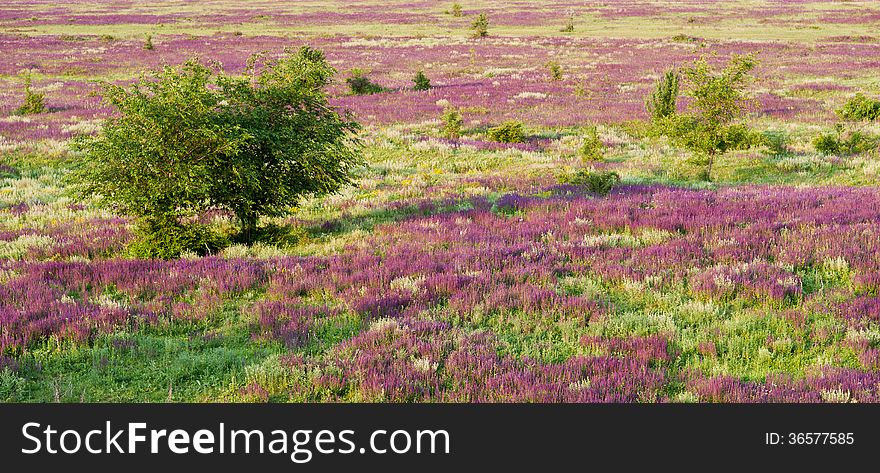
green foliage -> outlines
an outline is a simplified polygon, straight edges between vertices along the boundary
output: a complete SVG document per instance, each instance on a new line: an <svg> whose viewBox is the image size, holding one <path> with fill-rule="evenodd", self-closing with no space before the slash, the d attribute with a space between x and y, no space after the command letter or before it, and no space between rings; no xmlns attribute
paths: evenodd
<svg viewBox="0 0 880 473"><path fill-rule="evenodd" d="M813 145L816 151L824 155L834 155L839 154L842 148L842 144L839 139L837 134L828 134L822 133L813 140Z"/></svg>
<svg viewBox="0 0 880 473"><path fill-rule="evenodd" d="M430 80L424 73L424 72L420 70L413 79L414 86L414 90L422 91L431 89L432 87Z"/></svg>
<svg viewBox="0 0 880 473"><path fill-rule="evenodd" d="M722 70L717 70L711 67L704 56L682 70L685 81L685 95L690 98L688 113L682 115L674 114L663 119L659 125L670 138L672 142L704 157L706 166L702 177L711 182L711 173L715 156L734 149L745 149L759 144L762 140L749 130L745 124L739 123L745 117L748 100L746 88L751 78L750 73L756 63L753 55L734 55Z"/></svg>
<svg viewBox="0 0 880 473"><path fill-rule="evenodd" d="M595 126L588 127L584 136L584 142L580 149L580 156L585 161L600 161L604 158L605 146L599 137L597 129Z"/></svg>
<svg viewBox="0 0 880 473"><path fill-rule="evenodd" d="M854 97L847 101L843 107L837 113L841 119L849 121L871 121L880 118L880 101L869 98L861 93L857 93Z"/></svg>
<svg viewBox="0 0 880 473"><path fill-rule="evenodd" d="M585 188L589 192L595 194L604 196L609 194L612 189L620 183L620 177L615 171L599 171L591 169L581 169L572 176L566 179L563 179L563 183L567 183Z"/></svg>
<svg viewBox="0 0 880 473"><path fill-rule="evenodd" d="M443 122L443 126L441 132L443 136L449 139L457 140L460 136L463 122L462 114L454 107L449 106L444 109L441 119Z"/></svg>
<svg viewBox="0 0 880 473"><path fill-rule="evenodd" d="M509 120L495 127L490 128L487 132L490 139L493 141L504 143L520 143L524 142L525 138L523 127L523 123L515 120Z"/></svg>
<svg viewBox="0 0 880 473"><path fill-rule="evenodd" d="M767 147L771 156L782 156L789 155L791 152L788 146L788 138L785 132L781 130L768 130L763 133L763 142Z"/></svg>
<svg viewBox="0 0 880 473"><path fill-rule="evenodd" d="M670 117L676 113L676 107L679 90L679 73L673 69L669 69L664 75L656 84L655 89L646 101L646 108L654 123L659 123L664 119Z"/></svg>
<svg viewBox="0 0 880 473"><path fill-rule="evenodd" d="M45 113L47 109L44 102L44 94L33 92L31 87L32 83L32 78L28 73L25 77L25 99L21 106L17 108L15 113L19 115L25 115Z"/></svg>
<svg viewBox="0 0 880 473"><path fill-rule="evenodd" d="M475 19L472 23L471 28L473 30L472 37L477 38L482 38L488 36L488 29L489 25L488 18L485 13L480 13Z"/></svg>
<svg viewBox="0 0 880 473"><path fill-rule="evenodd" d="M560 30L560 32L567 33L569 33L574 32L575 28L574 21L574 16L569 16L566 23Z"/></svg>
<svg viewBox="0 0 880 473"><path fill-rule="evenodd" d="M373 82L367 77L365 71L358 69L352 69L352 76L345 80L348 85L352 94L357 95L369 95L383 92L387 89Z"/></svg>
<svg viewBox="0 0 880 473"><path fill-rule="evenodd" d="M550 73L551 81L558 81L562 80L563 76L563 72L562 68L558 62L554 61L549 61L546 65Z"/></svg>
<svg viewBox="0 0 880 473"><path fill-rule="evenodd" d="M462 7L458 2L454 2L451 8L451 13L453 17L461 17L462 15Z"/></svg>
<svg viewBox="0 0 880 473"><path fill-rule="evenodd" d="M145 38L145 40L142 47L144 50L152 50L154 49L154 45L152 41L152 35L148 34L147 34Z"/></svg>
<svg viewBox="0 0 880 473"><path fill-rule="evenodd" d="M870 151L876 148L878 143L877 137L859 130L847 132L842 125L838 124L835 128L835 133L823 133L817 136L813 141L813 145L816 151L824 155L854 155Z"/></svg>
<svg viewBox="0 0 880 473"><path fill-rule="evenodd" d="M218 233L212 232L210 228L202 224L159 219L150 219L139 222L135 230L135 239L128 247L128 252L131 257L149 259L155 258L164 259L171 259L179 257L183 252L191 252L202 256L215 253L230 244L229 240Z"/></svg>
<svg viewBox="0 0 880 473"><path fill-rule="evenodd" d="M684 42L691 43L695 42L699 40L699 38L698 38L681 33L679 33L672 37L672 41L677 42Z"/></svg>
<svg viewBox="0 0 880 473"><path fill-rule="evenodd" d="M174 240L202 245L200 239L176 227L210 209L225 209L236 215L244 241L251 241L261 216L282 216L304 196L330 194L352 182L352 170L361 163L355 132L359 125L344 119L329 108L323 88L330 83L335 70L327 64L322 52L305 47L294 53L287 49L281 58L257 64L259 57L250 58L245 76L234 76L215 71L192 59L179 67L168 67L129 86L105 85L104 99L119 112L106 121L100 134L75 140L74 149L82 153L80 168L72 174L80 193L96 196L123 213L136 217L147 235L161 231L162 225L182 235Z"/></svg>

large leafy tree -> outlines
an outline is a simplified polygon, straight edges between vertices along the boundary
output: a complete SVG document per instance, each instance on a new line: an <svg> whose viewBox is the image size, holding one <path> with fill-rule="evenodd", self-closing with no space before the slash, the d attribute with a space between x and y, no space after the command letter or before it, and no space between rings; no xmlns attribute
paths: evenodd
<svg viewBox="0 0 880 473"><path fill-rule="evenodd" d="M253 240L261 216L282 216L304 196L329 194L352 182L352 170L361 163L355 132L359 126L328 107L324 87L330 83L335 72L319 51L305 47L296 52L289 51L275 60L252 56L245 75L227 75L216 65L207 66L196 60L146 76L129 86L106 85L104 98L119 112L106 122L100 134L79 140L75 146L84 153L83 166L75 176L86 194L95 195L125 213L137 217L142 225L157 227L180 225L208 209L228 209L239 221L242 240Z"/></svg>
<svg viewBox="0 0 880 473"><path fill-rule="evenodd" d="M756 144L760 141L743 122L750 102L746 90L751 78L750 71L757 65L753 55L733 55L724 68L713 68L705 58L698 59L681 71L684 81L684 95L689 99L686 113L682 114L669 113L663 120L666 132L674 143L704 157L705 161L704 178L711 180L712 167L717 156L733 149L747 148Z"/></svg>

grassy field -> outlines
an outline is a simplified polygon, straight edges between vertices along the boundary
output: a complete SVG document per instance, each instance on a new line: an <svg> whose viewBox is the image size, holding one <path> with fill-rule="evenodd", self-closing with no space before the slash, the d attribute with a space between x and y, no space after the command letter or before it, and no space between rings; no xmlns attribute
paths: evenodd
<svg viewBox="0 0 880 473"><path fill-rule="evenodd" d="M0 401L145 401L350 401L718 402L745 401L875 402L880 398L880 158L876 149L849 155L821 154L812 145L817 134L832 132L838 108L854 94L880 95L880 9L874 2L770 1L706 2L607 1L599 5L462 0L462 17L451 15L452 2L280 2L268 0L241 5L234 2L85 3L5 2L0 13L0 167ZM333 196L306 200L273 223L290 228L284 238L171 261L134 260L128 256L132 220L70 194L65 177L79 162L67 144L76 134L96 132L112 110L101 102L99 81L125 83L146 70L196 57L220 60L229 71L241 71L249 54L306 44L322 49L339 74L330 101L363 123L364 159L356 184ZM665 69L713 52L721 62L734 53L755 53L759 62L750 91L757 101L747 123L760 133L783 138L779 143L721 155L709 183L691 153L647 132L644 99ZM595 126L607 152L594 168L618 172L622 183L604 198L566 182L584 164L578 154L589 126ZM507 144L491 141L487 129L511 118L525 122L526 142ZM23 98L25 70L34 78L33 90L45 95L47 114L16 115ZM351 96L344 83L355 67L389 90L376 95ZM463 110L464 132L458 141L442 137L440 116L447 105ZM489 37L471 39L469 25L480 11L489 16ZM411 78L423 69L435 87L413 92ZM228 215L206 216L220 232L233 224ZM880 135L877 121L853 125L867 135ZM551 78L549 60L562 66L561 80ZM154 49L143 49L148 34Z"/></svg>

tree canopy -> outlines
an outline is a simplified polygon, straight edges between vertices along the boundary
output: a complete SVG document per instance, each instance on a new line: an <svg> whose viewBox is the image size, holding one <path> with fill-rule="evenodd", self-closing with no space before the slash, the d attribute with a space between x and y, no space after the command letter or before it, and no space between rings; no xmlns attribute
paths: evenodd
<svg viewBox="0 0 880 473"><path fill-rule="evenodd" d="M75 174L82 192L99 197L122 212L150 224L175 225L211 209L232 211L238 221L244 241L251 241L261 216L282 216L304 196L329 194L352 182L352 170L362 162L358 151L357 124L329 108L323 88L331 82L335 72L320 51L304 47L295 52L288 50L278 59L267 59L262 55L252 56L244 75L225 74L217 63L206 65L196 59L149 74L129 86L105 85L104 99L119 112L107 121L99 134L78 140L75 147L83 153L82 168Z"/></svg>

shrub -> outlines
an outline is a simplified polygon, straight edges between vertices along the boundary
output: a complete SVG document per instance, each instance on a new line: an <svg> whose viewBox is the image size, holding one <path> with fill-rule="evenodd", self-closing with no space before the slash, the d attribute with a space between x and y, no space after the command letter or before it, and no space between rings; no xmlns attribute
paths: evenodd
<svg viewBox="0 0 880 473"><path fill-rule="evenodd" d="M669 69L657 83L653 92L646 100L646 108L654 123L658 123L664 119L674 115L676 111L677 98L679 93L679 75L675 70Z"/></svg>
<svg viewBox="0 0 880 473"><path fill-rule="evenodd" d="M691 42L691 43L695 42L699 40L699 38L698 38L681 33L679 33L672 37L672 41L675 42Z"/></svg>
<svg viewBox="0 0 880 473"><path fill-rule="evenodd" d="M463 120L461 113L454 107L448 106L444 110L442 117L443 125L441 132L446 138L456 140L460 137Z"/></svg>
<svg viewBox="0 0 880 473"><path fill-rule="evenodd" d="M451 13L453 17L461 17L462 15L462 7L458 2L454 2L451 8Z"/></svg>
<svg viewBox="0 0 880 473"><path fill-rule="evenodd" d="M25 95L24 102L16 110L16 114L22 115L39 114L47 111L44 101L44 94L33 92L32 87L31 89L32 81L31 77L29 74L25 76Z"/></svg>
<svg viewBox="0 0 880 473"><path fill-rule="evenodd" d="M152 41L152 36L148 34L147 34L145 38L145 40L143 44L143 49L146 50L152 50L154 49L154 45Z"/></svg>
<svg viewBox="0 0 880 473"><path fill-rule="evenodd" d="M488 131L489 138L493 141L504 143L520 143L524 142L525 138L522 122L514 120L509 120L495 127L490 128Z"/></svg>
<svg viewBox="0 0 880 473"><path fill-rule="evenodd" d="M135 239L127 248L129 255L134 258L153 259L171 259L180 257L183 253L192 252L202 256L215 253L229 245L230 241L223 236L213 232L205 225L194 223L184 223L174 220L164 220L160 218L156 219L143 220L136 225L134 233Z"/></svg>
<svg viewBox="0 0 880 473"><path fill-rule="evenodd" d="M871 121L880 118L880 101L866 97L864 94L859 93L846 102L844 106L837 112L841 119L849 121Z"/></svg>
<svg viewBox="0 0 880 473"><path fill-rule="evenodd" d="M482 38L488 36L488 28L489 24L488 19L485 13L480 13L475 19L470 27L473 31L472 37L476 38Z"/></svg>
<svg viewBox="0 0 880 473"><path fill-rule="evenodd" d="M813 140L813 145L816 151L824 155L854 155L870 151L876 148L878 141L877 137L867 133L858 130L845 133L843 125L839 124L835 127L835 133L822 133Z"/></svg>
<svg viewBox="0 0 880 473"><path fill-rule="evenodd" d="M842 145L837 134L826 134L822 133L813 140L813 145L816 151L824 155L839 155L842 149Z"/></svg>
<svg viewBox="0 0 880 473"><path fill-rule="evenodd" d="M616 172L610 171L599 171L588 169L581 169L567 181L571 184L584 188L591 193L604 196L609 194L612 189L620 183L620 177Z"/></svg>
<svg viewBox="0 0 880 473"><path fill-rule="evenodd" d="M784 156L790 154L790 151L788 147L788 138L784 131L780 130L768 130L763 133L762 138L763 144L767 146L769 153L773 156Z"/></svg>
<svg viewBox="0 0 880 473"><path fill-rule="evenodd" d="M105 121L101 134L77 138L73 147L82 153L80 168L72 175L81 194L98 196L102 202L136 218L146 242L159 253L163 230L173 234L173 240L201 246L202 235L182 224L211 209L227 210L236 216L243 241L252 242L261 216L282 216L304 196L332 194L353 181L353 169L361 163L355 131L360 127L329 108L324 90L335 73L319 51L304 47L294 54L288 50L278 59L262 62L259 73L255 73L258 57L251 58L245 75L234 76L210 69L193 59L178 67L168 67L129 86L105 85L103 98L119 112ZM173 245L169 255L185 245Z"/></svg>
<svg viewBox="0 0 880 473"><path fill-rule="evenodd" d="M563 72L562 68L558 62L553 61L549 61L546 65L548 68L550 73L550 77L552 81L557 81L562 80L563 76Z"/></svg>
<svg viewBox="0 0 880 473"><path fill-rule="evenodd" d="M352 76L345 80L348 85L352 94L357 95L368 95L385 92L383 87L373 82L366 76L365 72L359 69L352 69Z"/></svg>
<svg viewBox="0 0 880 473"><path fill-rule="evenodd" d="M424 72L420 70L413 79L414 86L414 90L422 91L431 89L432 87L430 80L424 73Z"/></svg>
<svg viewBox="0 0 880 473"><path fill-rule="evenodd" d="M565 24L560 30L560 32L569 33L574 32L575 28L574 22L574 18L573 16L569 16L566 23Z"/></svg>
<svg viewBox="0 0 880 473"><path fill-rule="evenodd" d="M590 126L586 131L583 144L580 149L580 155L584 161L600 161L604 158L605 146L599 137L597 129L595 126Z"/></svg>

